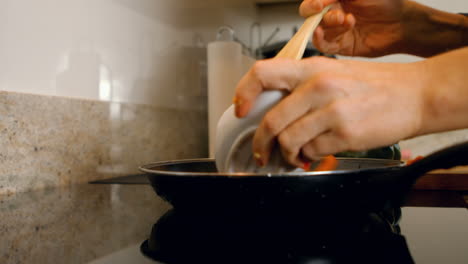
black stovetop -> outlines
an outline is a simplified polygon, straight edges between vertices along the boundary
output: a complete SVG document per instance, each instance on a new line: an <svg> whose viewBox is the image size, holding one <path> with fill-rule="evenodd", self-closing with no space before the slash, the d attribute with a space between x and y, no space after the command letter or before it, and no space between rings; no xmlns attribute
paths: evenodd
<svg viewBox="0 0 468 264"><path fill-rule="evenodd" d="M400 209L396 208L377 213L347 212L312 212L296 214L276 212L225 212L221 213L217 212L179 212L173 209L168 212L154 225L149 239L142 244L141 249L146 256L164 263L299 263L414 263L404 237L400 233L398 222L401 213Z"/></svg>

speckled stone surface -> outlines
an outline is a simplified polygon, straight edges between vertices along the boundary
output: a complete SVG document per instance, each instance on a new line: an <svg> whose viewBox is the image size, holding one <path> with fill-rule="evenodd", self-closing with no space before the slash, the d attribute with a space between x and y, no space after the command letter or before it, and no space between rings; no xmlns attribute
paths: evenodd
<svg viewBox="0 0 468 264"><path fill-rule="evenodd" d="M207 117L205 104L181 109L161 108L149 106L5 92L0 93L0 263L84 263L136 243L142 242L149 234L152 225L169 207L146 185L127 186L115 185L88 185L88 181L138 173L138 166L155 161L188 158L207 157Z"/></svg>
<svg viewBox="0 0 468 264"><path fill-rule="evenodd" d="M157 197L149 185L101 185L77 184L68 187L50 188L13 194L0 200L0 210L1 214L0 227L0 263L85 263L137 243L141 243L149 236L152 226L162 214L169 210L169 205Z"/></svg>
<svg viewBox="0 0 468 264"><path fill-rule="evenodd" d="M150 106L86 100L5 92L0 92L0 197L13 193L55 186L63 186L138 172L138 166L153 161L187 158L199 158L207 156L207 115L204 107L181 109L158 108Z"/></svg>

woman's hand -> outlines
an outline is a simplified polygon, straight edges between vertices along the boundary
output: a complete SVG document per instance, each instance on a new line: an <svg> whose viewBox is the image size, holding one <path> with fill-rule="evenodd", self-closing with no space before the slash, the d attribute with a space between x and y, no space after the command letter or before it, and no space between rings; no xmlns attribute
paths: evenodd
<svg viewBox="0 0 468 264"><path fill-rule="evenodd" d="M468 45L468 18L458 14L449 13L434 9L409 0L304 0L300 7L301 16L309 16L320 11L325 5L333 4L333 8L324 16L321 24L314 33L313 41L315 46L324 53L354 56L374 57L397 53L405 53L419 56L428 57Z"/></svg>
<svg viewBox="0 0 468 264"><path fill-rule="evenodd" d="M284 158L294 166L302 166L304 159L313 160L326 155L346 151L359 151L392 144L401 139L417 135L420 129L424 102L421 67L417 67L417 63L409 64L391 64L330 59L323 57L315 57L299 61L283 59L273 59L258 62L241 80L236 91L236 114L239 118L247 115L258 94L264 90L281 89L292 92L265 115L254 136L253 150L260 166L267 164L272 149L278 141Z"/></svg>
<svg viewBox="0 0 468 264"><path fill-rule="evenodd" d="M300 7L300 12L302 16L308 16L319 11L325 6L334 3L333 8L324 17L322 21L321 26L317 28L314 34L314 45L321 51L325 53L346 55L351 56L358 56L373 57L385 55L391 53L401 40L403 36L402 18L406 0L344 0L340 1L336 0L304 0Z"/></svg>

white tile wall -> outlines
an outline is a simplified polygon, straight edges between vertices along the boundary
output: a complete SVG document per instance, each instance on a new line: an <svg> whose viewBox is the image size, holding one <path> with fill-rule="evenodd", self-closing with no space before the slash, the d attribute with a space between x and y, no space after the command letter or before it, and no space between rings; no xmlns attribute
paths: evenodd
<svg viewBox="0 0 468 264"><path fill-rule="evenodd" d="M248 42L248 31L256 16L256 9L251 1L241 0L70 0L0 0L0 90L50 95L65 96L176 107L191 103L204 102L196 98L206 94L206 85L203 76L203 64L206 56L205 45L214 39L217 28L222 25L231 25L237 32L241 41Z"/></svg>

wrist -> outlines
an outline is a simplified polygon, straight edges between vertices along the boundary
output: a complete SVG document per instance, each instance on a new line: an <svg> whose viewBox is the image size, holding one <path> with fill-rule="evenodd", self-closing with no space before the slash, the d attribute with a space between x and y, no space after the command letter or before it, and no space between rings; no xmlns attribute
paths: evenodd
<svg viewBox="0 0 468 264"><path fill-rule="evenodd" d="M429 68L425 65L425 61L421 61L412 63L402 64L399 71L396 71L395 79L398 79L397 85L403 88L400 91L404 98L411 98L404 107L408 112L409 118L403 118L409 121L407 125L407 132L404 136L404 138L411 138L422 135L427 134L427 130L433 129L429 127L432 121L427 117L431 116L428 106L432 103L431 98L433 98L431 87L427 85L430 81L427 73Z"/></svg>
<svg viewBox="0 0 468 264"><path fill-rule="evenodd" d="M430 65L428 65L427 60L411 63L411 65L417 73L414 75L415 79L415 83L414 83L417 95L419 106L419 125L417 129L412 137L419 136L431 133L438 129L433 126L436 121L434 119L437 109L436 105L438 104L437 99L437 91L431 83L430 75L431 69Z"/></svg>
<svg viewBox="0 0 468 264"><path fill-rule="evenodd" d="M419 85L421 89L422 106L421 125L418 135L426 134L459 129L464 128L468 128L468 104L465 102L468 97L468 90L466 86L468 78L465 72L466 64L468 57L468 48L463 48L430 58L420 62L414 63L419 71Z"/></svg>

